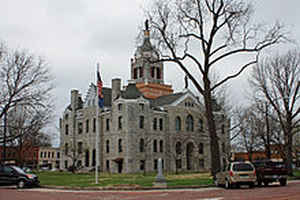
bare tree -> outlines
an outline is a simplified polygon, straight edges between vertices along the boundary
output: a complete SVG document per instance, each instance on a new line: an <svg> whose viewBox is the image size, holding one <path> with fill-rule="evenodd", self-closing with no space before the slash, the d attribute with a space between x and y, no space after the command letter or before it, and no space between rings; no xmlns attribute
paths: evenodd
<svg viewBox="0 0 300 200"><path fill-rule="evenodd" d="M244 110L240 109L236 112L238 112L238 117L239 125L238 127L240 134L238 138L240 146L247 152L249 156L249 160L252 161L252 156L255 151L262 150L263 146L259 136L260 136L261 122L259 118L257 118L257 114L253 108L253 106L250 106L250 107L243 109Z"/></svg>
<svg viewBox="0 0 300 200"><path fill-rule="evenodd" d="M285 54L266 58L264 59L253 69L252 78L250 82L256 92L255 96L258 100L267 102L273 108L284 135L284 158L290 174L292 175L292 154L293 136L298 126L299 128L300 118L299 119L300 111L300 52L293 50L295 51L290 51Z"/></svg>
<svg viewBox="0 0 300 200"><path fill-rule="evenodd" d="M210 140L212 163L211 169L214 176L220 169L220 156L212 103L212 92L217 88L226 82L238 76L249 67L257 63L257 55L264 49L280 42L284 40L283 26L278 23L269 28L261 24L254 24L252 20L253 8L251 4L241 0L234 1L230 0L170 0L162 1L156 0L146 11L153 32L153 36L157 47L160 52L162 58L157 61L162 61L174 63L179 66L192 82L204 99L206 114L210 136ZM245 59L241 65L236 67L236 72L227 76L213 85L209 77L212 69L223 65L219 63L235 56L249 54L249 60ZM197 70L198 74L194 72Z"/></svg>
<svg viewBox="0 0 300 200"><path fill-rule="evenodd" d="M0 85L1 89L0 96L0 117L2 124L0 135L0 143L6 145L7 141L11 141L24 136L24 134L30 134L34 132L37 132L47 124L44 119L49 119L52 110L51 97L51 92L53 88L52 79L45 60L40 57L37 57L29 53L25 50L13 50L8 48L1 44L0 49ZM24 129L19 132L9 133L8 128L13 131L13 127L9 127L7 122L8 114L17 108L26 109L27 114L26 125L27 129L24 133ZM35 129L28 128L33 125Z"/></svg>

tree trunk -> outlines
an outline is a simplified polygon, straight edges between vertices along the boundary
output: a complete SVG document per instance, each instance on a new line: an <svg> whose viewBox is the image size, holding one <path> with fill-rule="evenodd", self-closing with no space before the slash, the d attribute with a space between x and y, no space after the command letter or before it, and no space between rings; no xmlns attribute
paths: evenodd
<svg viewBox="0 0 300 200"><path fill-rule="evenodd" d="M285 163L287 167L288 173L289 176L293 176L293 171L292 164L293 160L292 149L292 140L293 138L291 133L288 133L285 138L286 138L286 143L284 147L286 149L284 149L286 157L285 155Z"/></svg>
<svg viewBox="0 0 300 200"><path fill-rule="evenodd" d="M210 135L210 139L211 157L211 172L214 178L215 178L217 171L218 173L221 169L220 157L219 146L218 141L219 139L216 132L216 127L213 112L212 101L211 94L210 90L205 90L207 91L204 96L205 105L206 109L206 116L209 134Z"/></svg>

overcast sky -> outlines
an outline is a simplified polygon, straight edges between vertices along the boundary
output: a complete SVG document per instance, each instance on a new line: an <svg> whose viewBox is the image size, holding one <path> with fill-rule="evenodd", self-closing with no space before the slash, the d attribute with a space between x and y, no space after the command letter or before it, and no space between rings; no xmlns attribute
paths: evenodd
<svg viewBox="0 0 300 200"><path fill-rule="evenodd" d="M84 98L90 82L94 82L96 62L100 62L102 78L105 86L110 87L112 78L121 78L123 85L128 83L130 69L130 59L133 55L136 47L135 39L141 25L145 19L142 9L144 0L111 0L109 1L97 0L1 0L0 5L0 40L5 41L8 46L12 48L24 48L35 54L45 57L55 78L56 89L55 90L57 119L61 116L62 112L69 103L70 97L70 90L75 88L79 90ZM299 15L300 1L294 0L253 0L255 3L256 11L255 15L257 19L270 24L276 20L286 23L294 39L298 40L300 37L300 24ZM165 80L167 84L172 84L175 91L180 91L184 86L183 73L175 67L165 69ZM247 86L245 79L246 79L247 72L237 80L231 82L231 92L235 98L233 102L242 100L243 88Z"/></svg>

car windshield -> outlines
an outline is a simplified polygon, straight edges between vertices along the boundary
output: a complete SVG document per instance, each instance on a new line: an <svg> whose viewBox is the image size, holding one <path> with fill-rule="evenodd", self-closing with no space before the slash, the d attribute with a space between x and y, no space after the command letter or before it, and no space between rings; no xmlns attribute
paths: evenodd
<svg viewBox="0 0 300 200"><path fill-rule="evenodd" d="M26 174L21 168L14 166L11 167L19 173Z"/></svg>
<svg viewBox="0 0 300 200"><path fill-rule="evenodd" d="M237 163L239 164L234 164L233 167L233 171L252 171L253 169L253 168L250 164L244 163Z"/></svg>

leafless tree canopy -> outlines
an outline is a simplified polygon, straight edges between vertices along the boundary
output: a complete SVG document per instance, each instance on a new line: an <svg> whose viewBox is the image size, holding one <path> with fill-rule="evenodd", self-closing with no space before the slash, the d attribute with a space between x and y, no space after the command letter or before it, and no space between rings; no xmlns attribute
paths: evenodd
<svg viewBox="0 0 300 200"><path fill-rule="evenodd" d="M299 131L300 120L299 115L300 117L300 53L295 50L282 55L279 55L262 59L260 63L253 69L252 77L250 81L255 92L255 100L268 103L273 109L277 119L278 119L282 130L284 134L285 156L287 160L287 164L291 167L293 136L298 129Z"/></svg>
<svg viewBox="0 0 300 200"><path fill-rule="evenodd" d="M51 92L53 88L52 82L53 78L51 76L46 63L45 60L40 57L35 56L29 53L25 50L13 50L1 45L0 50L0 85L1 89L0 96L0 116L1 122L3 122L4 117L7 117L7 121L6 125L7 129L7 141L15 139L24 134L29 134L33 135L38 133L49 121L51 117L53 106L51 96ZM3 123L2 125L0 135L0 143L3 143Z"/></svg>
<svg viewBox="0 0 300 200"><path fill-rule="evenodd" d="M241 0L164 0L166 1L155 0L152 5L146 10L146 14L149 20L153 38L161 55L161 61L176 63L188 77L203 96L206 109L206 116L211 139L212 171L213 175L221 168L219 158L220 157L212 106L212 92L217 88L225 83L229 80L238 76L247 68L257 63L259 51L286 40L282 24L276 23L270 27L261 24L253 23L253 6L245 1ZM221 61L234 58L235 56L249 54L253 56L246 60L239 66L235 66L236 72L221 79L217 83L212 83L210 79L210 73L216 68L221 66ZM198 76L192 69L193 65L198 70ZM197 80L199 76L203 80Z"/></svg>
<svg viewBox="0 0 300 200"><path fill-rule="evenodd" d="M277 23L271 27L261 24L253 23L252 16L254 10L252 5L241 0L176 0L160 1L156 0L152 7L147 12L150 21L154 39L163 59L164 60L178 63L202 94L204 89L200 85L198 80L194 80L192 75L189 70L189 67L185 67L184 61L188 60L194 63L202 74L208 73L210 69L224 59L231 58L235 55L258 52L267 47L285 40L285 34L283 31L283 25ZM224 82L237 76L249 66L253 64L257 61L256 54L254 58L238 68L236 73L214 84L210 89L213 90Z"/></svg>

